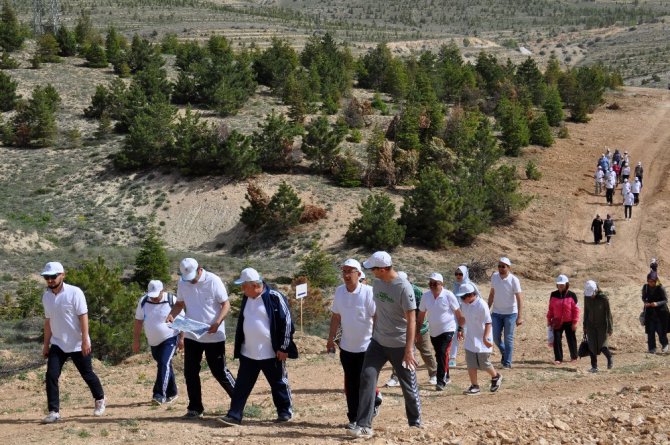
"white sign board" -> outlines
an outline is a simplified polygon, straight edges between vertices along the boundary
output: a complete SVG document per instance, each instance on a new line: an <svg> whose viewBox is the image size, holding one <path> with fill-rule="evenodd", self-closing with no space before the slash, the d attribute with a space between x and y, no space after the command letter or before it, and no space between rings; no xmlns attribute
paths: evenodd
<svg viewBox="0 0 670 445"><path fill-rule="evenodd" d="M296 299L302 299L306 297L307 295L307 283L302 283L304 284L300 284L296 285Z"/></svg>

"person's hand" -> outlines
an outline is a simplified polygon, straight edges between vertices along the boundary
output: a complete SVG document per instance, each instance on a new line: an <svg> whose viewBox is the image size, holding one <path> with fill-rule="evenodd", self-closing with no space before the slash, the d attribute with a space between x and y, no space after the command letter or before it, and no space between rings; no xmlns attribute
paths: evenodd
<svg viewBox="0 0 670 445"><path fill-rule="evenodd" d="M412 367L414 370L418 367L418 363L415 358L413 348L409 350L405 349L404 355L403 358L403 365L407 367L408 369L412 370Z"/></svg>
<svg viewBox="0 0 670 445"><path fill-rule="evenodd" d="M572 326L572 330L573 332L577 330L577 323L573 323Z"/></svg>
<svg viewBox="0 0 670 445"><path fill-rule="evenodd" d="M336 350L336 346L334 340L330 339L327 342L326 349L327 347L327 352L335 351Z"/></svg>
<svg viewBox="0 0 670 445"><path fill-rule="evenodd" d="M288 357L288 353L280 351L278 351L277 350L276 355L277 360L281 361L285 361Z"/></svg>
<svg viewBox="0 0 670 445"><path fill-rule="evenodd" d="M168 314L167 318L166 319L166 323L172 323L174 320L174 316L173 318L172 314Z"/></svg>
<svg viewBox="0 0 670 445"><path fill-rule="evenodd" d="M177 348L179 351L183 351L184 349L184 339L181 335L178 339L177 344Z"/></svg>
<svg viewBox="0 0 670 445"><path fill-rule="evenodd" d="M139 340L134 340L133 342L132 349L133 353L139 353L140 351L140 344Z"/></svg>
<svg viewBox="0 0 670 445"><path fill-rule="evenodd" d="M210 325L210 329L208 331L209 334L213 334L217 332L220 325L220 323L216 322L215 322Z"/></svg>
<svg viewBox="0 0 670 445"><path fill-rule="evenodd" d="M81 351L83 356L87 356L90 355L91 351L91 347L90 342L88 339L84 339L82 342L82 347Z"/></svg>
<svg viewBox="0 0 670 445"><path fill-rule="evenodd" d="M520 317L518 318L517 318L516 322L516 326L518 326L522 325L524 321Z"/></svg>
<svg viewBox="0 0 670 445"><path fill-rule="evenodd" d="M482 339L485 346L489 348L493 346L493 343L491 338L483 337L483 339Z"/></svg>
<svg viewBox="0 0 670 445"><path fill-rule="evenodd" d="M464 335L462 331L461 331L457 333L457 339L458 341L462 341L464 339Z"/></svg>
<svg viewBox="0 0 670 445"><path fill-rule="evenodd" d="M48 358L49 353L50 345L46 344L48 345L44 345L43 348L42 354L44 358Z"/></svg>

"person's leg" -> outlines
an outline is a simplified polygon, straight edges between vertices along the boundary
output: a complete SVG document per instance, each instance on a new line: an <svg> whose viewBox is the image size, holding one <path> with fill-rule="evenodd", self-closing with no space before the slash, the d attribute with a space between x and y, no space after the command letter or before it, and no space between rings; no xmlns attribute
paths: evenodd
<svg viewBox="0 0 670 445"><path fill-rule="evenodd" d="M46 388L48 407L49 412L59 412L59 378L61 374L62 368L68 357L57 345L51 345L48 353L46 377Z"/></svg>
<svg viewBox="0 0 670 445"><path fill-rule="evenodd" d="M227 414L230 417L240 421L242 420L244 408L251 392L256 382L261 369L261 361L253 360L241 355L239 361L239 366L237 378L233 394L232 393L230 408Z"/></svg>
<svg viewBox="0 0 670 445"><path fill-rule="evenodd" d="M437 372L437 363L435 359L434 353L431 349L430 335L427 331L421 338L421 340L416 342L416 348L419 352L426 367L430 378L431 377L435 376Z"/></svg>
<svg viewBox="0 0 670 445"><path fill-rule="evenodd" d="M374 408L377 380L381 369L387 360L383 347L372 338L365 354L362 368L360 376L359 402L356 422L358 426L367 428L371 427Z"/></svg>
<svg viewBox="0 0 670 445"><path fill-rule="evenodd" d="M403 394L407 419L410 426L417 426L421 424L421 406L416 371L403 367L402 365L404 354L404 347L398 348L384 348L398 378Z"/></svg>
<svg viewBox="0 0 670 445"><path fill-rule="evenodd" d="M607 360L607 365L608 369L611 369L613 365L613 359L612 354L608 348L609 347L603 346L601 349L601 351L605 356Z"/></svg>
<svg viewBox="0 0 670 445"><path fill-rule="evenodd" d="M77 352L73 352L70 356L81 376L88 386L95 401L104 399L104 392L100 380L93 370L92 365L92 358L90 354L85 356L79 351Z"/></svg>
<svg viewBox="0 0 670 445"><path fill-rule="evenodd" d="M513 314L509 314L504 316L503 322L504 326L504 343L503 366L511 366L513 360L514 338L514 331L515 333L517 314L515 313Z"/></svg>
<svg viewBox="0 0 670 445"><path fill-rule="evenodd" d="M465 354L466 366L468 371L468 375L472 386L478 387L478 380L477 373L479 368L479 364L477 356L477 353L465 349Z"/></svg>
<svg viewBox="0 0 670 445"><path fill-rule="evenodd" d="M186 338L184 341L184 375L189 401L187 409L190 411L195 411L199 413L203 413L204 409L202 403L200 374L202 357L204 350L203 343Z"/></svg>
<svg viewBox="0 0 670 445"><path fill-rule="evenodd" d="M289 419L293 417L291 392L289 384L286 365L286 361L282 361L274 359L262 360L260 362L261 369L271 388L273 401L277 411L278 418L285 419Z"/></svg>
<svg viewBox="0 0 670 445"><path fill-rule="evenodd" d="M448 343L445 341L446 333L443 333L434 337L430 337L435 353L435 357L437 365L437 372L436 377L438 386L444 386L448 377L448 356L449 352L447 347Z"/></svg>
<svg viewBox="0 0 670 445"><path fill-rule="evenodd" d="M655 320L649 320L647 328L647 334L648 352L655 352L656 348L656 336L657 328Z"/></svg>
<svg viewBox="0 0 670 445"><path fill-rule="evenodd" d="M562 327L558 329L554 329L554 337L553 346L555 358L555 362L563 362L562 337L563 329Z"/></svg>
<svg viewBox="0 0 670 445"><path fill-rule="evenodd" d="M565 333L571 360L575 360L578 358L576 333L572 328L572 323L564 323L564 329Z"/></svg>
<svg viewBox="0 0 670 445"><path fill-rule="evenodd" d="M505 346L502 340L503 327L504 315L496 313L491 313L492 323L492 330L493 342L498 348L501 354L501 360L504 364L505 350Z"/></svg>
<svg viewBox="0 0 670 445"><path fill-rule="evenodd" d="M597 369L597 354L596 354L589 350L590 361L591 363L592 368Z"/></svg>
<svg viewBox="0 0 670 445"><path fill-rule="evenodd" d="M449 355L450 357L450 366L454 366L455 364L459 348L459 343L455 335L451 342Z"/></svg>
<svg viewBox="0 0 670 445"><path fill-rule="evenodd" d="M659 337L659 341L661 345L664 349L668 344L667 329L661 321L662 320L657 320L657 332Z"/></svg>
<svg viewBox="0 0 670 445"><path fill-rule="evenodd" d="M157 375L153 390L153 397L165 401L167 397L177 394L175 388L170 388L170 380L172 380L172 385L175 386L174 379L174 373L172 367L172 359L176 350L178 337L175 336L167 339L158 345L151 347L152 354L157 363Z"/></svg>
<svg viewBox="0 0 670 445"><path fill-rule="evenodd" d="M350 422L356 422L359 402L360 380L360 376L364 361L365 353L356 353L350 352L340 349L340 359L344 373L344 386L347 405L347 417Z"/></svg>
<svg viewBox="0 0 670 445"><path fill-rule="evenodd" d="M225 351L225 341L213 343L203 343L206 360L212 374L230 397L232 397L235 384L235 378L226 366Z"/></svg>

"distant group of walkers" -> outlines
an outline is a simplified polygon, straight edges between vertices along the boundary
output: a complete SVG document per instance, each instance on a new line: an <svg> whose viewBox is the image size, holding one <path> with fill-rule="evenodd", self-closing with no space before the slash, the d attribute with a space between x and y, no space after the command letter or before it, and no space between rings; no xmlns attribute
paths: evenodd
<svg viewBox="0 0 670 445"><path fill-rule="evenodd" d="M595 194L599 195L604 187L607 204L611 206L614 202L614 192L620 183L624 209L624 220L630 220L632 216L632 208L640 202L640 195L643 183L644 170L641 161L633 169L634 180L630 181L631 173L630 160L628 151L624 151L623 156L617 148L612 155L609 149L598 159L595 175ZM612 215L608 213L604 221L598 213L593 220L591 226L595 244L599 244L603 238L603 231L608 246L611 242L611 237L617 233Z"/></svg>

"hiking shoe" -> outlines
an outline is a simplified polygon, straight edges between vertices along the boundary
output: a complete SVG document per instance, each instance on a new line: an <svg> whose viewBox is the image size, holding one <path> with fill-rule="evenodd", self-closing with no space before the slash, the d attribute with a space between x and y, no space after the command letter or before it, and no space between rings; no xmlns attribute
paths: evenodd
<svg viewBox="0 0 670 445"><path fill-rule="evenodd" d="M162 397L156 396L154 396L151 401L151 404L154 406L159 406L166 402L165 401Z"/></svg>
<svg viewBox="0 0 670 445"><path fill-rule="evenodd" d="M169 404L175 401L178 397L178 395L174 395L174 396L167 397L166 401L164 402Z"/></svg>
<svg viewBox="0 0 670 445"><path fill-rule="evenodd" d="M356 421L352 421L354 422L349 422L345 427L346 430L351 430L355 429L357 425Z"/></svg>
<svg viewBox="0 0 670 445"><path fill-rule="evenodd" d="M59 412L57 412L51 411L47 416L43 418L41 422L45 424L46 424L54 423L60 420L60 416Z"/></svg>
<svg viewBox="0 0 670 445"><path fill-rule="evenodd" d="M438 384L437 383L437 377L435 376L433 376L429 378L429 384L434 385Z"/></svg>
<svg viewBox="0 0 670 445"><path fill-rule="evenodd" d="M445 387L445 385L441 384L436 384L435 386L435 390L438 391L444 391Z"/></svg>
<svg viewBox="0 0 670 445"><path fill-rule="evenodd" d="M464 391L464 394L469 395L479 395L480 393L480 389L478 385L471 385L468 389Z"/></svg>
<svg viewBox="0 0 670 445"><path fill-rule="evenodd" d="M450 359L448 363L449 368L450 367L453 367L457 365L456 359Z"/></svg>
<svg viewBox="0 0 670 445"><path fill-rule="evenodd" d="M496 392L500 387L503 379L501 374L499 372L496 377L491 379L491 383L490 390L492 392Z"/></svg>
<svg viewBox="0 0 670 445"><path fill-rule="evenodd" d="M400 386L399 382L396 377L394 377L392 376L387 382L385 386L390 387L396 387Z"/></svg>
<svg viewBox="0 0 670 445"><path fill-rule="evenodd" d="M288 422L293 418L289 415L279 415L274 421L274 423L283 423Z"/></svg>
<svg viewBox="0 0 670 445"><path fill-rule="evenodd" d="M228 427L240 426L242 421L231 417L227 415L221 417L220 417L219 416L216 420L225 426Z"/></svg>
<svg viewBox="0 0 670 445"><path fill-rule="evenodd" d="M198 419L203 418L203 413L195 410L187 410L186 414L183 416L182 417L182 418L187 419Z"/></svg>
<svg viewBox="0 0 670 445"><path fill-rule="evenodd" d="M662 353L667 353L670 347L670 345L666 345L662 347Z"/></svg>
<svg viewBox="0 0 670 445"><path fill-rule="evenodd" d="M608 361L607 365L607 369L612 369L613 367L613 359L610 358Z"/></svg>
<svg viewBox="0 0 670 445"><path fill-rule="evenodd" d="M373 409L373 418L375 417L379 414L380 408L381 405L383 401L383 397L380 391L376 396L375 399L375 403Z"/></svg>
<svg viewBox="0 0 670 445"><path fill-rule="evenodd" d="M512 369L512 367L511 363L509 364L504 364L501 366L505 369Z"/></svg>
<svg viewBox="0 0 670 445"><path fill-rule="evenodd" d="M595 373L599 372L599 369L597 367L593 367L588 371L591 373Z"/></svg>
<svg viewBox="0 0 670 445"><path fill-rule="evenodd" d="M647 352L647 353L652 354L656 354L656 350L654 349L649 349Z"/></svg>
<svg viewBox="0 0 670 445"><path fill-rule="evenodd" d="M103 397L103 399L97 400L95 402L94 416L101 416L104 414L106 407L106 401Z"/></svg>
<svg viewBox="0 0 670 445"><path fill-rule="evenodd" d="M356 426L356 427L352 429L347 431L347 434L354 437L361 438L370 438L374 435L373 430L371 427L366 427Z"/></svg>

